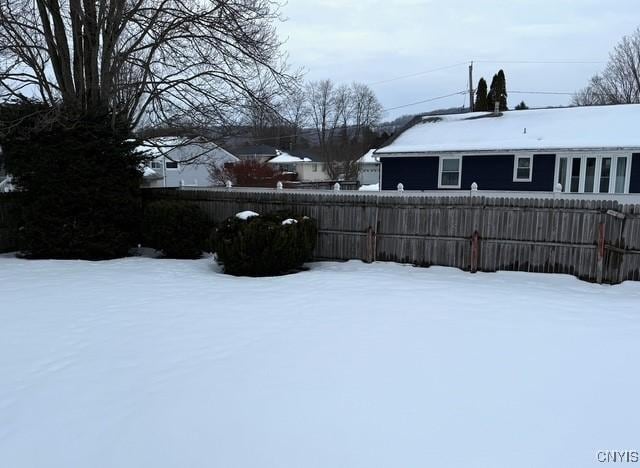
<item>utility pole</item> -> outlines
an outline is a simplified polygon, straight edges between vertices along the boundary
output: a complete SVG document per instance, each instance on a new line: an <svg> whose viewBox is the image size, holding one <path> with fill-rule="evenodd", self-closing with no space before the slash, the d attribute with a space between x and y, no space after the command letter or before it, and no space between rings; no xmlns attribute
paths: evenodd
<svg viewBox="0 0 640 468"><path fill-rule="evenodd" d="M473 84L473 62L472 60L469 66L469 97L470 101L469 109L470 107L470 112L474 112L474 96L473 89L474 91Z"/></svg>

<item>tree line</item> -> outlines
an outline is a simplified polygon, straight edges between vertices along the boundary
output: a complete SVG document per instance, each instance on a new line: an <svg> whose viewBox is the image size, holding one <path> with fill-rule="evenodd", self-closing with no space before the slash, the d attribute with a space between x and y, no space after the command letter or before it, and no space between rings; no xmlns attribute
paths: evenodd
<svg viewBox="0 0 640 468"><path fill-rule="evenodd" d="M354 161L375 144L378 137L372 129L379 123L383 113L383 108L373 90L364 83L338 84L329 79L303 83L284 96L252 102L247 106L246 125L250 130L250 141L268 144L280 149L292 151L299 150L321 161L329 163L329 171Z"/></svg>

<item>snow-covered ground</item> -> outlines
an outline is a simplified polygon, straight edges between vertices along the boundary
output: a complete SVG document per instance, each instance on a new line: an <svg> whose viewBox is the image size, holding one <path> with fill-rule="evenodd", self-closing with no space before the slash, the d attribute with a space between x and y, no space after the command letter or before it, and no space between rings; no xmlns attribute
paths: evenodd
<svg viewBox="0 0 640 468"><path fill-rule="evenodd" d="M588 284L567 276L513 273L471 274L444 268L423 269L393 264L313 263L308 272L282 277L255 279L224 276L210 259L187 261L134 258L105 262L19 260L0 257L0 467L119 467L323 468L328 467L598 467L597 450L640 450L640 283L628 283L613 287Z"/></svg>

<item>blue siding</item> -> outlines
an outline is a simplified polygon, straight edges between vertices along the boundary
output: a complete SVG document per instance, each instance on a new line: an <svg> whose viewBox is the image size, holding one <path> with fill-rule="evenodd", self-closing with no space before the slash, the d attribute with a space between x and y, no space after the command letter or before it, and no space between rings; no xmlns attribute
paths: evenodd
<svg viewBox="0 0 640 468"><path fill-rule="evenodd" d="M473 182L477 183L480 190L544 191L553 191L555 168L555 154L534 155L532 182L513 182L514 155L463 156L462 161L462 172L461 189L468 190ZM439 157L432 157L412 157L408 158L394 157L381 158L382 166L382 190L395 190L398 183L402 182L406 190L438 190ZM640 163L633 165L640 170Z"/></svg>
<svg viewBox="0 0 640 468"><path fill-rule="evenodd" d="M630 187L629 189L630 193L640 193L640 153L634 153L632 159L631 172Z"/></svg>
<svg viewBox="0 0 640 468"><path fill-rule="evenodd" d="M463 156L461 189L469 190L473 182L477 183L480 190L530 191L553 191L555 168L555 155L534 155L532 182L513 182L514 160L514 155Z"/></svg>
<svg viewBox="0 0 640 468"><path fill-rule="evenodd" d="M439 157L421 157L401 158L391 157L389 158L381 158L382 172L382 190L396 190L398 183L402 183L406 190L437 190L438 186Z"/></svg>

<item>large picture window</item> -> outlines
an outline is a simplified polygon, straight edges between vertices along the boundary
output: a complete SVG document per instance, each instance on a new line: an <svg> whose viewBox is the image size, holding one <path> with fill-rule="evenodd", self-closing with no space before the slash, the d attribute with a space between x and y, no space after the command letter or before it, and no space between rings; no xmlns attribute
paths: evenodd
<svg viewBox="0 0 640 468"><path fill-rule="evenodd" d="M461 157L440 157L439 184L439 188L460 188L461 170Z"/></svg>
<svg viewBox="0 0 640 468"><path fill-rule="evenodd" d="M626 156L596 155L582 156L558 157L556 165L556 182L561 184L563 192L578 193L627 193L629 185L629 164L630 158Z"/></svg>

